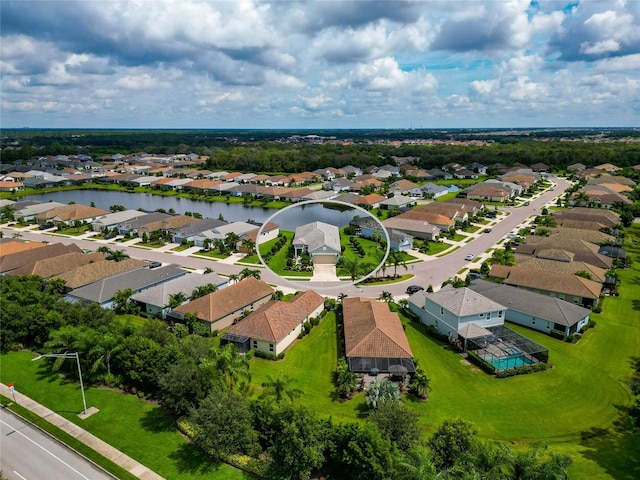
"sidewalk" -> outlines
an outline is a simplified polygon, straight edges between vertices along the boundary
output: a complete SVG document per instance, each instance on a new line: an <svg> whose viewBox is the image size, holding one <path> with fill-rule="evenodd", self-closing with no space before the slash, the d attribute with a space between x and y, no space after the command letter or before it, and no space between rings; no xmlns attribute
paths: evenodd
<svg viewBox="0 0 640 480"><path fill-rule="evenodd" d="M129 472L133 475L143 480L164 480L163 478L151 470L78 426L62 417L51 410L37 403L28 397L16 391L15 396L16 401L19 405L59 428ZM0 394L10 399L13 397L6 385L0 383Z"/></svg>

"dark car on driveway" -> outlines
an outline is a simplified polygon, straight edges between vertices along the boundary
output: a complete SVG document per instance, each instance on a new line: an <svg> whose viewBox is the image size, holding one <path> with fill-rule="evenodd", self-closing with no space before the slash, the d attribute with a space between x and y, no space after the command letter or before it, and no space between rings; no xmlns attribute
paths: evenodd
<svg viewBox="0 0 640 480"><path fill-rule="evenodd" d="M410 295L418 292L423 290L425 289L421 286L417 285L411 285L407 287L406 292L407 294L411 294Z"/></svg>

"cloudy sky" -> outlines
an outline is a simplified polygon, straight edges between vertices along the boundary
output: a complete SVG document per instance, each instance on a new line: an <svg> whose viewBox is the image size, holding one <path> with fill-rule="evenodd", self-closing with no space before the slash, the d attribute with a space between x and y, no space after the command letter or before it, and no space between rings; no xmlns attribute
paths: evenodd
<svg viewBox="0 0 640 480"><path fill-rule="evenodd" d="M473 0L457 1L215 1L193 0L159 1L60 1L0 0L1 123L3 127L182 128L389 128L640 126L640 1Z"/></svg>

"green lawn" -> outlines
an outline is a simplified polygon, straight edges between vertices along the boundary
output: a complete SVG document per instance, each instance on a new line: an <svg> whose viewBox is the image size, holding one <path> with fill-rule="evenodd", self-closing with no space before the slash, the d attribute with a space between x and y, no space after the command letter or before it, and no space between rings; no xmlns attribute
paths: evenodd
<svg viewBox="0 0 640 480"><path fill-rule="evenodd" d="M443 202L449 199L456 198L458 193L459 192L451 192L441 196L436 199L437 202Z"/></svg>
<svg viewBox="0 0 640 480"><path fill-rule="evenodd" d="M447 243L441 242L429 242L429 249L428 254L431 255L436 255L451 247L452 245Z"/></svg>
<svg viewBox="0 0 640 480"><path fill-rule="evenodd" d="M349 235L344 234L344 228L340 228L340 239L341 247L345 247L341 256L348 260L358 259L361 264L367 263L371 265L372 269L365 273L363 276L368 274L380 265L386 252L379 244L369 239L360 237L356 237L358 242L363 248L365 252L365 257L360 257L359 255L354 249L349 241ZM338 269L337 274L340 276L349 276L349 272L343 269Z"/></svg>
<svg viewBox="0 0 640 480"><path fill-rule="evenodd" d="M55 232L61 235L78 236L84 234L86 231L91 229L91 225L83 225L79 227L72 226L74 227L69 227L64 229L58 230Z"/></svg>
<svg viewBox="0 0 640 480"><path fill-rule="evenodd" d="M280 276L291 277L308 277L312 276L313 272L301 272L286 270L285 269L288 257L288 250L295 235L295 232L280 230L280 233L284 234L288 242L279 250L277 254L273 256L267 265L273 272ZM272 245L276 242L276 238L259 246L262 255L270 251Z"/></svg>
<svg viewBox="0 0 640 480"><path fill-rule="evenodd" d="M100 388L87 388L85 393L87 405L96 407L101 411L82 421L76 415L82 410L82 400L78 384L69 382L50 372L45 360L31 362L34 354L22 351L0 356L2 363L0 378L4 384L13 382L17 390L50 408L60 415L87 430L168 479L249 479L249 476L226 465L218 466L203 456L197 448L190 445L174 428L172 422L156 404L143 401L132 395L124 395L118 392Z"/></svg>

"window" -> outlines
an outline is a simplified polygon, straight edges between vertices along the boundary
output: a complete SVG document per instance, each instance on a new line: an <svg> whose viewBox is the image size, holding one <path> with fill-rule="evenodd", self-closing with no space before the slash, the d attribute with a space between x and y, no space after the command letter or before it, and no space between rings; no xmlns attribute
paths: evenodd
<svg viewBox="0 0 640 480"><path fill-rule="evenodd" d="M578 304L579 303L579 299L578 297L574 297L573 302L574 304Z"/></svg>
<svg viewBox="0 0 640 480"><path fill-rule="evenodd" d="M440 307L440 315L443 316L444 314L444 307Z"/></svg>
<svg viewBox="0 0 640 480"><path fill-rule="evenodd" d="M532 317L532 325L535 325L536 321L536 318L534 317Z"/></svg>
<svg viewBox="0 0 640 480"><path fill-rule="evenodd" d="M502 318L503 314L503 311L498 311L498 318Z"/></svg>
<svg viewBox="0 0 640 480"><path fill-rule="evenodd" d="M564 294L559 294L558 297L559 299L564 300L565 296Z"/></svg>
<svg viewBox="0 0 640 480"><path fill-rule="evenodd" d="M253 340L253 348L256 349L258 348L258 344L257 340Z"/></svg>
<svg viewBox="0 0 640 480"><path fill-rule="evenodd" d="M484 313L480 313L479 316L480 318L484 317Z"/></svg>
<svg viewBox="0 0 640 480"><path fill-rule="evenodd" d="M553 297L555 297L555 292L550 292L550 296Z"/></svg>
<svg viewBox="0 0 640 480"><path fill-rule="evenodd" d="M270 344L270 349L269 347L270 352L274 352L274 344Z"/></svg>

